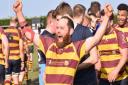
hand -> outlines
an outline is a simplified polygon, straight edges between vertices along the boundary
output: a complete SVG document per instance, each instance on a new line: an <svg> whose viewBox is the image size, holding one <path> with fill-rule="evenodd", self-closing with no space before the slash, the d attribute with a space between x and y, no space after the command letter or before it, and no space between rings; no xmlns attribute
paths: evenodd
<svg viewBox="0 0 128 85"><path fill-rule="evenodd" d="M104 8L105 15L109 17L113 14L113 10L111 5L110 4L106 4Z"/></svg>
<svg viewBox="0 0 128 85"><path fill-rule="evenodd" d="M22 10L22 2L18 1L16 1L13 6L13 9L15 13L21 12Z"/></svg>
<svg viewBox="0 0 128 85"><path fill-rule="evenodd" d="M115 69L115 70L112 71L112 72L108 74L108 81L110 82L114 82L117 78L118 77L119 71Z"/></svg>
<svg viewBox="0 0 128 85"><path fill-rule="evenodd" d="M8 68L8 63L5 63L5 68Z"/></svg>

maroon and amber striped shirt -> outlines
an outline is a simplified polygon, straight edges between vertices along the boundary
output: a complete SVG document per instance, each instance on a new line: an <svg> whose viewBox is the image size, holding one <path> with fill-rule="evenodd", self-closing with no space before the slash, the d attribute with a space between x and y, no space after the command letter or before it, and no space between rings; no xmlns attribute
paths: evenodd
<svg viewBox="0 0 128 85"><path fill-rule="evenodd" d="M9 59L12 60L16 60L20 59L20 52L19 45L19 41L21 37L21 33L20 32L17 28L13 27L8 27L10 28L5 29L5 32L9 42L9 50L10 48L9 53Z"/></svg>
<svg viewBox="0 0 128 85"><path fill-rule="evenodd" d="M119 25L116 25L117 28L116 29L121 32L123 32L126 38L127 43L128 41L128 22L123 26L125 27L119 27ZM126 67L128 73L128 58L127 60Z"/></svg>
<svg viewBox="0 0 128 85"><path fill-rule="evenodd" d="M4 56L2 50L2 40L1 39L4 32L2 28L0 28L0 64L4 65Z"/></svg>
<svg viewBox="0 0 128 85"><path fill-rule="evenodd" d="M84 41L80 41L72 43L61 49L57 47L55 42L52 38L45 36L41 37L40 36L39 44L38 44L40 49L43 51L46 56L46 72L45 70L46 74L46 85L73 85L73 81L76 70L80 60L83 56L85 53L85 47L86 49Z"/></svg>
<svg viewBox="0 0 128 85"><path fill-rule="evenodd" d="M101 73L100 78L107 79L108 73L112 72L118 64L121 58L122 57L120 52L119 49L120 48L127 48L128 46L126 40L125 42L124 34L120 32L117 32L113 31L113 32L107 35L104 35L101 41L98 46L99 54L100 54L101 66ZM116 80L121 80L127 77L128 75L125 70L125 67L120 71L119 76Z"/></svg>

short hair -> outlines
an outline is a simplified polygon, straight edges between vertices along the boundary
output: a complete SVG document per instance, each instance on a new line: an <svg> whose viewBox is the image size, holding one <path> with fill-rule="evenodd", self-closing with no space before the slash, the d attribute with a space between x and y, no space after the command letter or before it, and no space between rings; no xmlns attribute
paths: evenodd
<svg viewBox="0 0 128 85"><path fill-rule="evenodd" d="M78 17L85 14L86 9L85 6L84 6L80 4L76 4L73 8L73 16L76 17L77 16Z"/></svg>
<svg viewBox="0 0 128 85"><path fill-rule="evenodd" d="M16 16L15 16L11 18L10 22L16 22L17 24L18 20Z"/></svg>
<svg viewBox="0 0 128 85"><path fill-rule="evenodd" d="M73 19L71 19L67 16L62 16L61 19L67 19L68 20L67 24L69 28L73 28L74 30L74 24L72 20Z"/></svg>
<svg viewBox="0 0 128 85"><path fill-rule="evenodd" d="M104 10L101 10L100 12L101 16L104 16L105 14ZM109 19L112 20L114 19L114 15L113 12Z"/></svg>
<svg viewBox="0 0 128 85"><path fill-rule="evenodd" d="M120 4L119 4L117 8L119 10L126 10L128 13L128 5L126 4L122 4L124 3Z"/></svg>
<svg viewBox="0 0 128 85"><path fill-rule="evenodd" d="M47 19L49 17L56 18L55 15L55 10L50 10L47 15Z"/></svg>
<svg viewBox="0 0 128 85"><path fill-rule="evenodd" d="M56 19L55 14L55 10L50 10L47 15L46 20L47 25L48 24L48 20L51 19Z"/></svg>
<svg viewBox="0 0 128 85"><path fill-rule="evenodd" d="M62 15L62 16L66 14L67 14L71 17L73 17L73 14L71 6L67 3L65 2L60 3L58 6L57 6L55 10L56 10L56 17L58 15Z"/></svg>

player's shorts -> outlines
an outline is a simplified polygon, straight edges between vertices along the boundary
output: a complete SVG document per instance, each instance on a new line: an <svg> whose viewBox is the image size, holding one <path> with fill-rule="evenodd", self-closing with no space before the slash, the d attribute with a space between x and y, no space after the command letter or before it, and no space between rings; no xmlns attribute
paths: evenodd
<svg viewBox="0 0 128 85"><path fill-rule="evenodd" d="M0 63L0 83L3 83L5 78L5 69L4 65L1 65Z"/></svg>
<svg viewBox="0 0 128 85"><path fill-rule="evenodd" d="M8 75L15 74L16 72L16 74L20 72L21 70L21 59L17 60L10 60L8 61L9 65L8 69L6 69L6 75Z"/></svg>

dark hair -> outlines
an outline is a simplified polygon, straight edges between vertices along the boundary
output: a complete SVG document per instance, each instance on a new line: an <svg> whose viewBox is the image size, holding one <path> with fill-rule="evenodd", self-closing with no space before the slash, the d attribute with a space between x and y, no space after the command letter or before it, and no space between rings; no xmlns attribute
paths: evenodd
<svg viewBox="0 0 128 85"><path fill-rule="evenodd" d="M105 14L104 10L101 10L100 12L101 16L104 16ZM109 19L112 20L114 19L114 15L113 12Z"/></svg>
<svg viewBox="0 0 128 85"><path fill-rule="evenodd" d="M62 16L61 20L62 19L67 19L68 21L67 25L68 25L69 28L73 28L74 30L74 24L72 20L68 17L66 16Z"/></svg>
<svg viewBox="0 0 128 85"><path fill-rule="evenodd" d="M61 3L57 6L55 10L56 10L56 17L58 15L62 15L62 16L66 14L67 14L71 17L73 17L72 9L70 5L68 4L69 3L63 2Z"/></svg>
<svg viewBox="0 0 128 85"><path fill-rule="evenodd" d="M55 16L55 10L50 10L47 15L47 17L57 18Z"/></svg>
<svg viewBox="0 0 128 85"><path fill-rule="evenodd" d="M56 19L55 14L55 10L50 10L47 15L46 19L46 23L44 24L48 24L49 18L51 20L52 19Z"/></svg>
<svg viewBox="0 0 128 85"><path fill-rule="evenodd" d="M85 6L84 6L80 4L76 4L73 8L73 14L74 18L76 16L80 17L78 16L84 15L86 10Z"/></svg>
<svg viewBox="0 0 128 85"><path fill-rule="evenodd" d="M119 10L124 10L128 11L128 5L126 4L121 3L123 4L119 4L117 8Z"/></svg>
<svg viewBox="0 0 128 85"><path fill-rule="evenodd" d="M101 6L99 2L95 1L93 2L91 2L91 9L92 7L92 6L96 4L98 7L99 9L99 11Z"/></svg>

